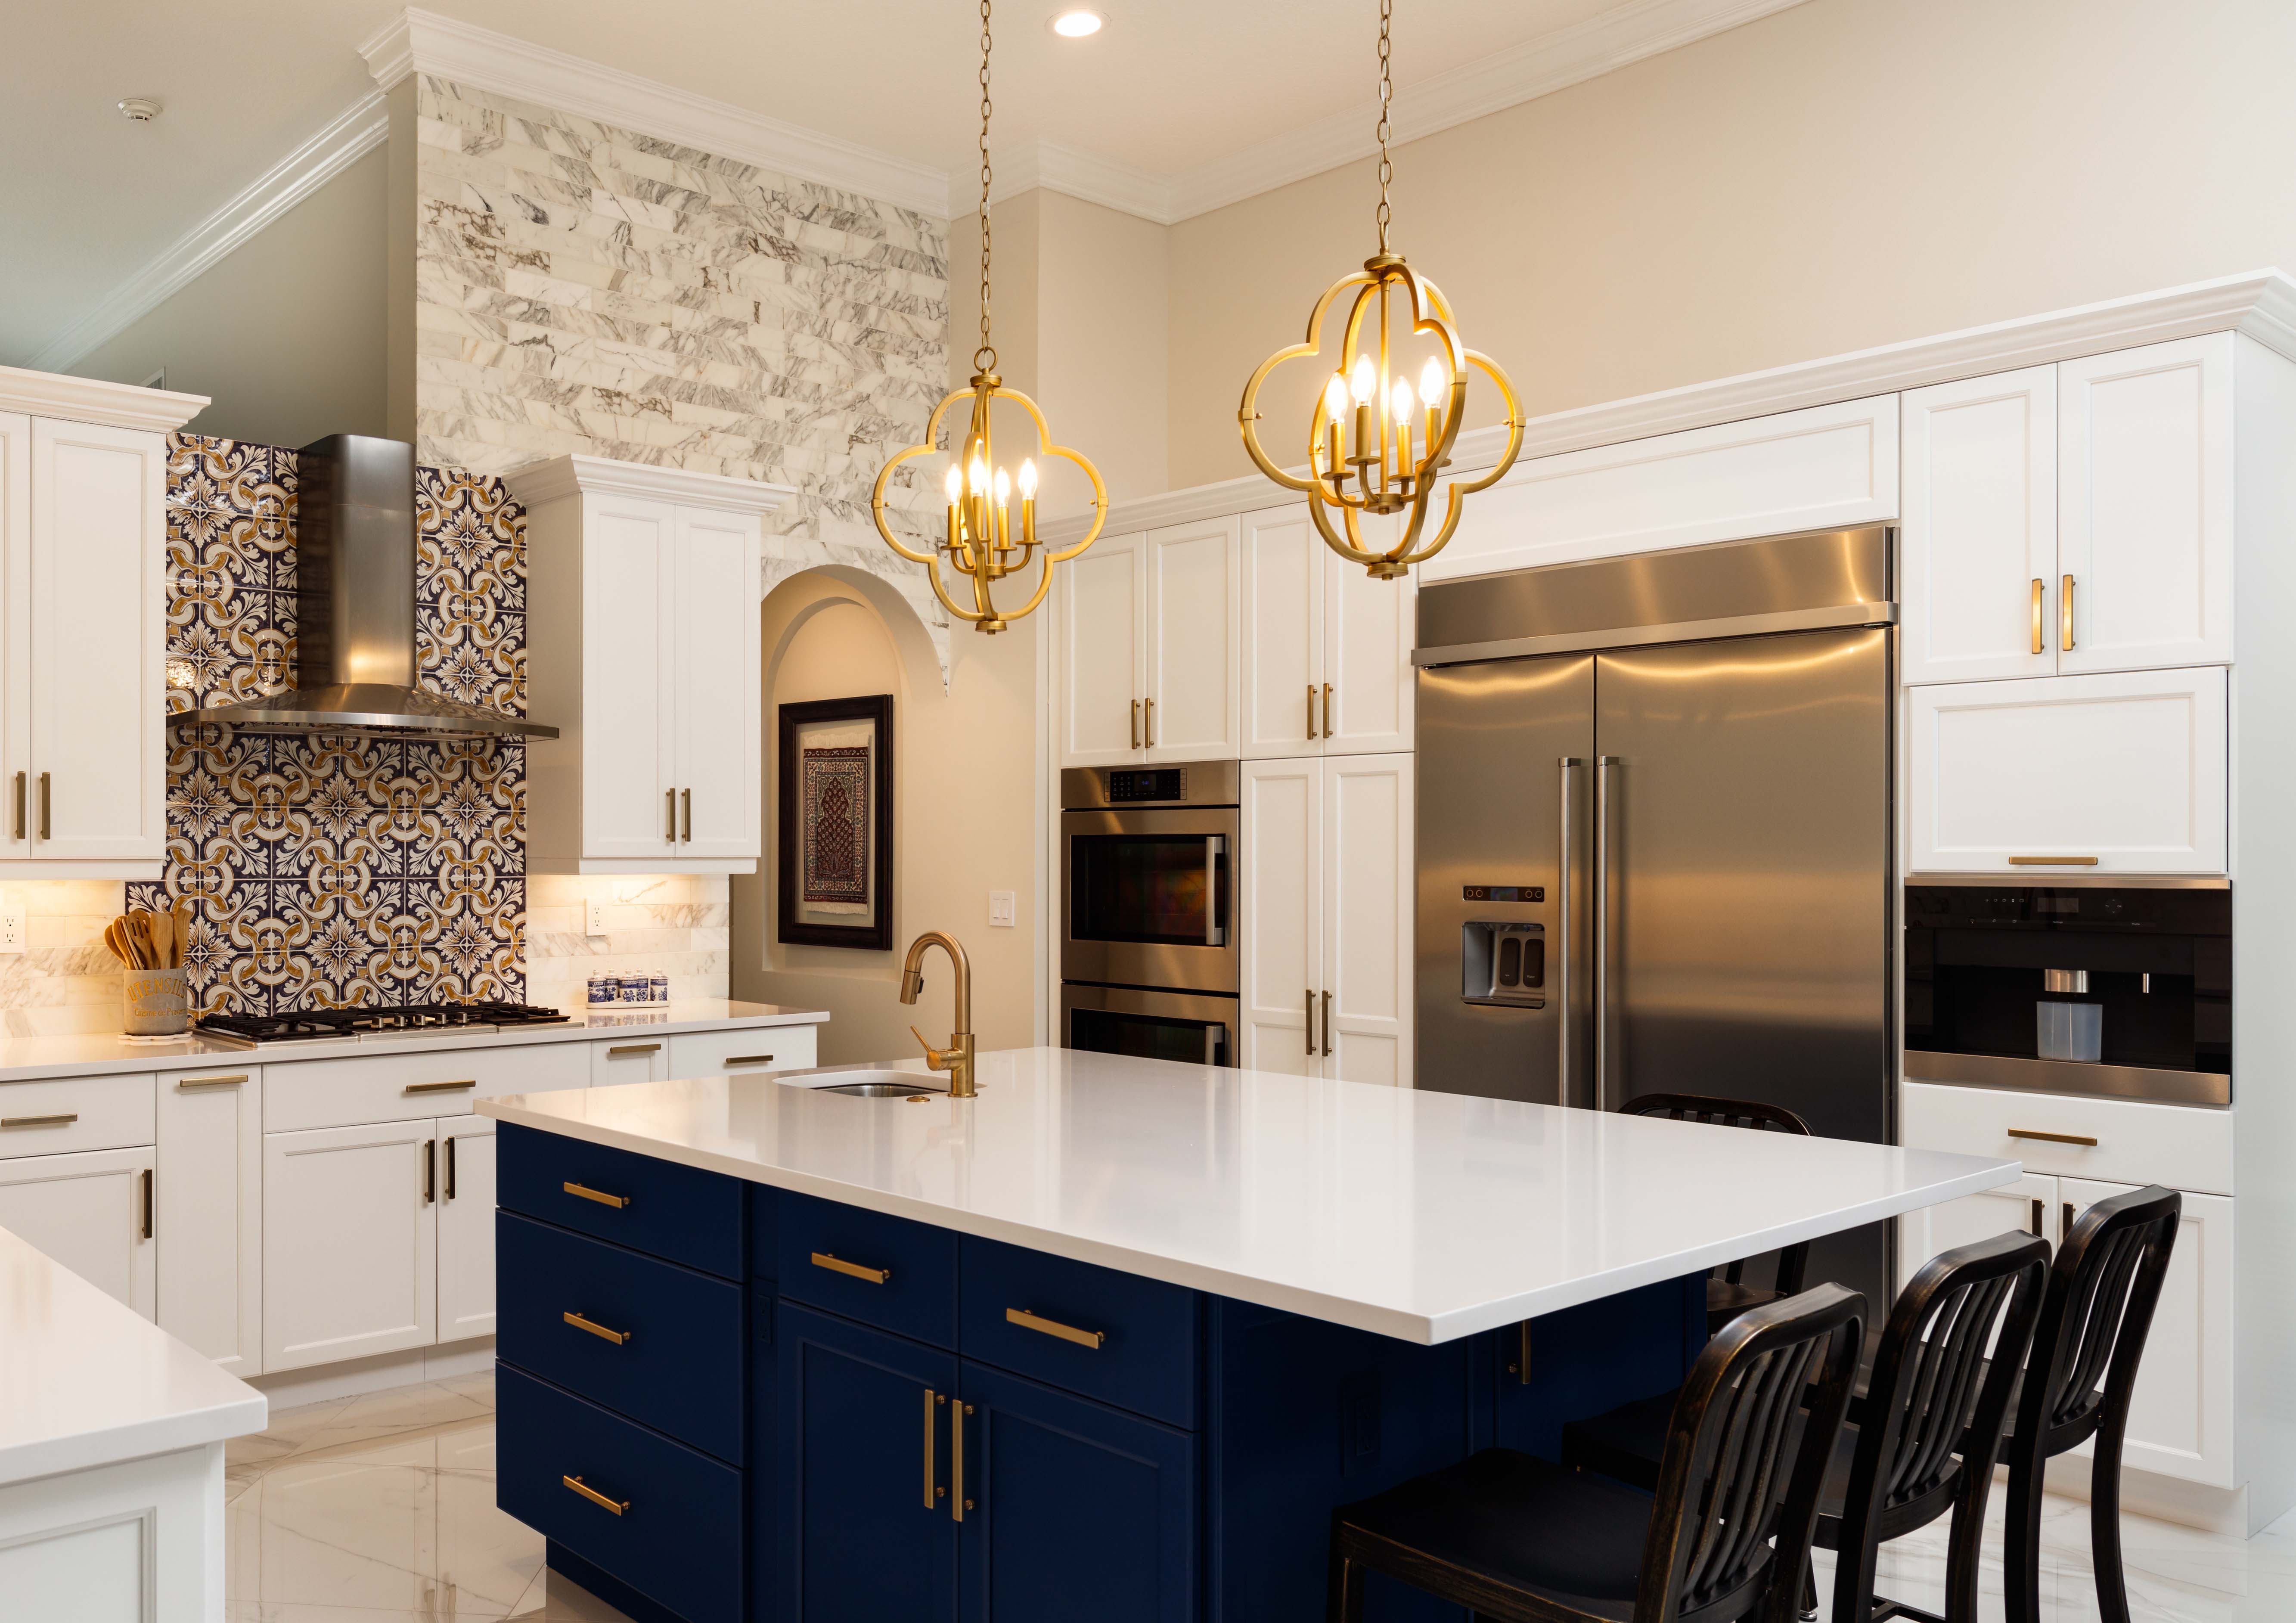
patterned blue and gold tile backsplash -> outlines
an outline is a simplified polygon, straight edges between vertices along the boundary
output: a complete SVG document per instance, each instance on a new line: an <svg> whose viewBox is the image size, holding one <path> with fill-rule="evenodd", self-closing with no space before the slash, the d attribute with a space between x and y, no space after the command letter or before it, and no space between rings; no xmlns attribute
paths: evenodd
<svg viewBox="0 0 2296 1623"><path fill-rule="evenodd" d="M522 742L323 737L209 727L170 731L168 777L168 857L161 882L128 886L130 906L193 903L192 982L201 1010L275 1013L307 1008L525 996L525 753ZM296 678L296 452L181 432L171 437L168 480L169 709L179 710L277 690ZM421 684L447 697L525 713L526 603L522 512L498 479L424 467L418 471L417 653Z"/></svg>

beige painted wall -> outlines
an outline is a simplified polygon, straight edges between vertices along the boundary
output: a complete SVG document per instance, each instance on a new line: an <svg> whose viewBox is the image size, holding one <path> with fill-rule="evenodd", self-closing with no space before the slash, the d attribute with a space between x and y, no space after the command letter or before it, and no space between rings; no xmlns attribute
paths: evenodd
<svg viewBox="0 0 2296 1623"><path fill-rule="evenodd" d="M1534 414L2277 263L2296 269L2296 100L2286 88L2296 50L2296 6L2281 0L1813 0L1769 18L1400 148L1395 157L1395 244L1449 295L1471 342L1507 366ZM1368 161L1321 175L1170 228L1169 486L1183 487L1248 472L1233 418L1237 392L1260 358L1298 338L1316 295L1371 251L1375 181ZM1305 412L1316 380L1305 359L1271 418Z"/></svg>
<svg viewBox="0 0 2296 1623"><path fill-rule="evenodd" d="M961 628L953 635L947 693L922 627L889 589L855 576L815 570L783 583L762 607L767 762L766 858L758 874L732 881L733 996L829 1010L819 1052L824 1064L902 1057L917 1051L910 1022L938 1041L951 1030L950 976L936 953L919 1006L897 1002L901 947L922 930L946 929L966 947L973 968L973 1028L982 1050L1033 1043L1038 990L1031 921L1037 915L1034 731L1036 672L1035 619L991 638ZM898 950L880 954L773 941L779 704L888 692L894 695L896 835L893 932ZM990 930L987 922L989 889L1015 890L1018 927Z"/></svg>
<svg viewBox="0 0 2296 1623"><path fill-rule="evenodd" d="M213 403L187 425L189 431L293 447L334 432L385 434L386 152L381 148L362 158L245 243L73 366L74 374L139 384L164 366L168 389L210 397Z"/></svg>

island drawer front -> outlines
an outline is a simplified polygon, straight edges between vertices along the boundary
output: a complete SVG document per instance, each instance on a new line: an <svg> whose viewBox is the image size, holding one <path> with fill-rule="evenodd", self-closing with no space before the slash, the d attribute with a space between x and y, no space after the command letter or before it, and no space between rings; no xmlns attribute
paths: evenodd
<svg viewBox="0 0 2296 1623"><path fill-rule="evenodd" d="M1187 1430L1195 1430L1199 1300L1193 1290L981 1238L964 1236L961 1242L959 1349L966 1358L999 1367ZM1065 1331L1101 1338L1096 1347L1061 1333ZM1026 1315L1029 1322L1015 1323L1010 1312Z"/></svg>
<svg viewBox="0 0 2296 1623"><path fill-rule="evenodd" d="M154 1075L140 1073L41 1080L0 1085L0 1159L151 1145L155 1143L156 1107Z"/></svg>
<svg viewBox="0 0 2296 1623"><path fill-rule="evenodd" d="M956 1340L957 1235L952 1231L784 1191L779 1217L779 1290L783 1296L939 1347L954 1348ZM858 1268L884 1278L864 1277L848 1270Z"/></svg>
<svg viewBox="0 0 2296 1623"><path fill-rule="evenodd" d="M682 1033L670 1037L668 1077L676 1079L720 1075L740 1076L810 1067L816 1063L816 1028L808 1024Z"/></svg>
<svg viewBox="0 0 2296 1623"><path fill-rule="evenodd" d="M1902 1091L1900 1136L1904 1145L2021 1160L2029 1172L2226 1194L2233 1193L2234 1112L2222 1109L1906 1081Z"/></svg>
<svg viewBox="0 0 2296 1623"><path fill-rule="evenodd" d="M583 1087L588 1083L588 1059L585 1045L562 1042L488 1047L450 1047L419 1052L266 1063L264 1090L264 1125L266 1133L319 1129L467 1114L476 1098Z"/></svg>
<svg viewBox="0 0 2296 1623"><path fill-rule="evenodd" d="M745 1276L743 1184L736 1178L504 1122L498 1137L498 1206L735 1281Z"/></svg>
<svg viewBox="0 0 2296 1623"><path fill-rule="evenodd" d="M502 1510L693 1623L741 1623L743 1591L742 1472L505 1365L496 1366L497 1504ZM567 1483L570 1478L622 1509L609 1509Z"/></svg>
<svg viewBox="0 0 2296 1623"><path fill-rule="evenodd" d="M734 1463L742 1459L744 1367L742 1286L500 1210L496 1214L499 1357L579 1395Z"/></svg>

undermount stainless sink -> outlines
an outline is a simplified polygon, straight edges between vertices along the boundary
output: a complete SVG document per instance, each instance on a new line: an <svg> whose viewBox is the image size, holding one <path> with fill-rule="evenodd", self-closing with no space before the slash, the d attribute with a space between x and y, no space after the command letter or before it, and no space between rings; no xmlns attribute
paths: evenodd
<svg viewBox="0 0 2296 1623"><path fill-rule="evenodd" d="M917 1072L883 1069L852 1069L806 1073L783 1073L779 1078L783 1085L862 1098L911 1098L945 1094L947 1086Z"/></svg>

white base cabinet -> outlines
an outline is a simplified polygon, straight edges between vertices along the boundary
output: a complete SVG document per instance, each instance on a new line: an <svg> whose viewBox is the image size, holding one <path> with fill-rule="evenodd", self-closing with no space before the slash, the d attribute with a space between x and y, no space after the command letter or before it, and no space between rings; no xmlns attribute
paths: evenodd
<svg viewBox="0 0 2296 1623"><path fill-rule="evenodd" d="M1413 1049L1414 758L1408 754L1246 761L1242 770L1242 951L1241 1064L1245 1068L1404 1086L1411 1086Z"/></svg>
<svg viewBox="0 0 2296 1623"><path fill-rule="evenodd" d="M267 1135L265 1143L265 1366L268 1373L434 1344L438 1339L436 1153L437 1123L422 1119Z"/></svg>
<svg viewBox="0 0 2296 1623"><path fill-rule="evenodd" d="M0 1487L0 1616L42 1623L213 1623L226 1616L225 1445L212 1444Z"/></svg>
<svg viewBox="0 0 2296 1623"><path fill-rule="evenodd" d="M494 1223L496 1189L496 1123L492 1118L472 1116L440 1119L437 1243L438 1340L441 1343L496 1333L496 1321Z"/></svg>
<svg viewBox="0 0 2296 1623"><path fill-rule="evenodd" d="M162 1072L158 1078L156 1227L160 1253L157 1321L160 1327L205 1354L231 1373L244 1378L263 1370L263 1201L262 1072L252 1070Z"/></svg>
<svg viewBox="0 0 2296 1623"><path fill-rule="evenodd" d="M1409 657L1414 641L1416 586L1413 578L1379 580L1331 552L1301 505L1244 514L1242 521L1242 755L1247 758L1403 751L1413 748L1415 690Z"/></svg>
<svg viewBox="0 0 2296 1623"><path fill-rule="evenodd" d="M152 1207L155 1159L151 1145L0 1159L0 1229L6 1229L148 1319L156 1316L158 1272Z"/></svg>

